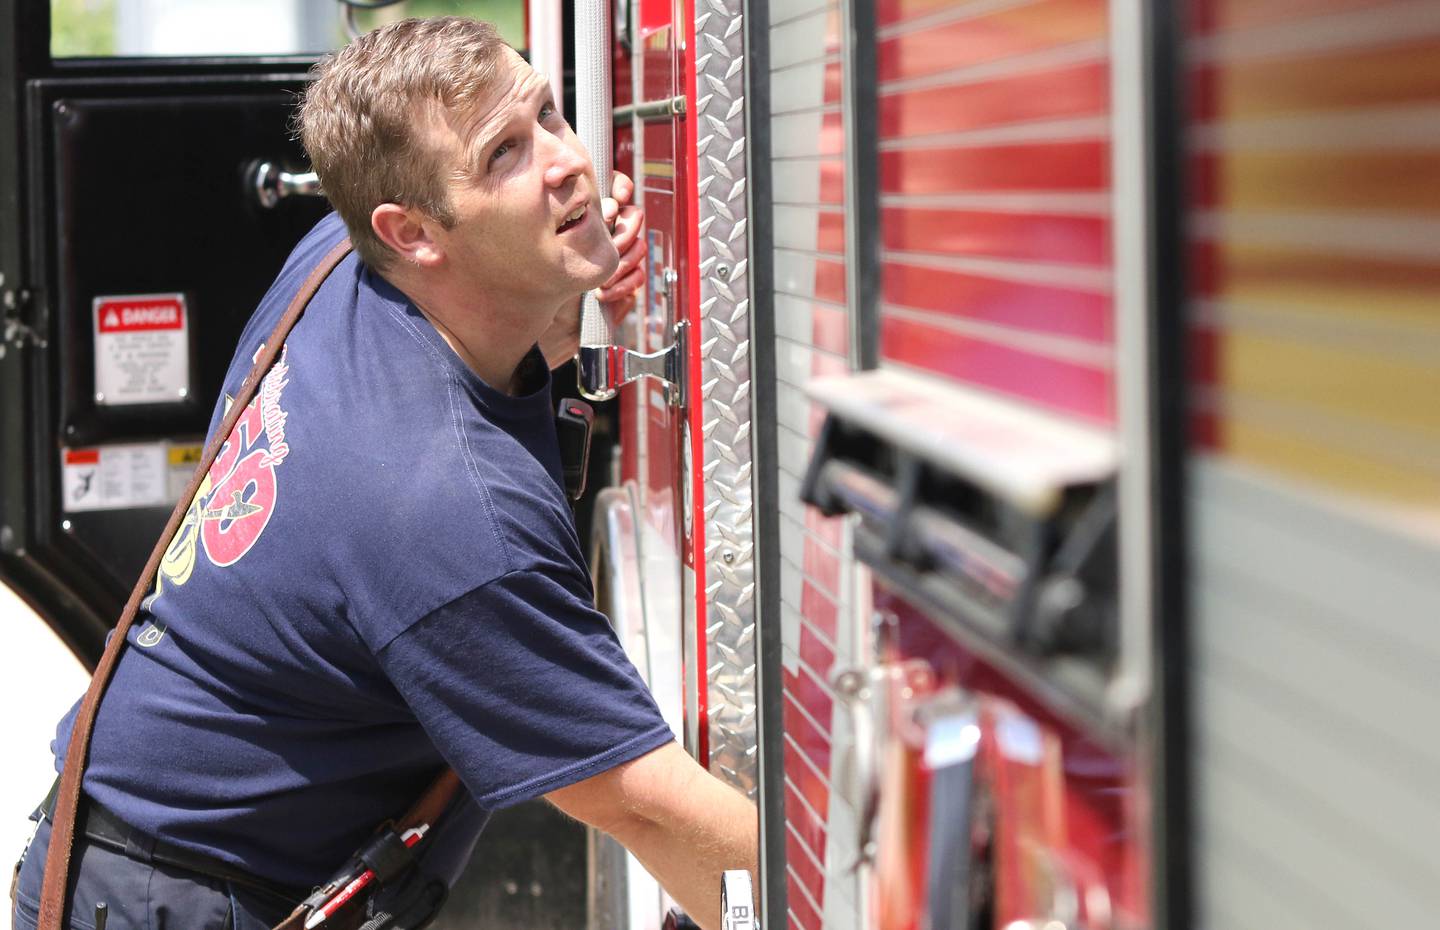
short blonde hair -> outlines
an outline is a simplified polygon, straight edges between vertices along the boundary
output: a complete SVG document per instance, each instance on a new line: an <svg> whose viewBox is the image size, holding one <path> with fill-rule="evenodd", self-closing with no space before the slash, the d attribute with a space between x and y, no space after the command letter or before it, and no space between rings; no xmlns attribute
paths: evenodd
<svg viewBox="0 0 1440 930"><path fill-rule="evenodd" d="M370 216L376 206L390 202L422 210L448 228L455 223L445 180L453 171L453 154L439 149L426 131L437 112L442 116L468 113L492 83L508 47L491 24L458 17L408 19L374 30L317 63L297 114L299 136L328 199L345 222L358 254L377 271L386 268L396 256L371 229Z"/></svg>

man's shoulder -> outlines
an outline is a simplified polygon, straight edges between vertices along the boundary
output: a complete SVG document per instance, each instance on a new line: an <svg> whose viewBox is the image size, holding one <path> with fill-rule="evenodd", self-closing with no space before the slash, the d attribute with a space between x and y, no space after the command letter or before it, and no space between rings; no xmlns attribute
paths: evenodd
<svg viewBox="0 0 1440 930"><path fill-rule="evenodd" d="M324 217L299 241L286 262L286 269L292 266L302 266L306 271L317 263L319 259L347 235L347 230L343 221L338 214L332 211Z"/></svg>
<svg viewBox="0 0 1440 930"><path fill-rule="evenodd" d="M319 263L325 255L347 236L347 229L338 214L331 212L324 217L304 235L290 252L262 304L272 302L283 296L282 303L288 303L289 297L297 291L300 284Z"/></svg>

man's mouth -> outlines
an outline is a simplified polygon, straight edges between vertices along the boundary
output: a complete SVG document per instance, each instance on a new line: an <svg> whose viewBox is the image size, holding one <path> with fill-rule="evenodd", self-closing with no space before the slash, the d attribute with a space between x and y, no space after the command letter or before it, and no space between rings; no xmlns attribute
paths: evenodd
<svg viewBox="0 0 1440 930"><path fill-rule="evenodd" d="M584 220L588 210L587 206L583 205L565 218L564 222L557 228L557 233L563 233L577 226Z"/></svg>

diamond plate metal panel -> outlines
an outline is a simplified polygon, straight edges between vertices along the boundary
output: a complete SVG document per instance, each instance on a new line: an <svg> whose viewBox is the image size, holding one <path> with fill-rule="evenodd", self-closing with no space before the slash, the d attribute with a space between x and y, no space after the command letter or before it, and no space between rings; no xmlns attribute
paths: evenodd
<svg viewBox="0 0 1440 930"><path fill-rule="evenodd" d="M743 10L740 0L698 0L696 10L696 126L698 166L701 390L703 446L707 676L712 771L754 797L757 789L755 586L752 481L749 260Z"/></svg>

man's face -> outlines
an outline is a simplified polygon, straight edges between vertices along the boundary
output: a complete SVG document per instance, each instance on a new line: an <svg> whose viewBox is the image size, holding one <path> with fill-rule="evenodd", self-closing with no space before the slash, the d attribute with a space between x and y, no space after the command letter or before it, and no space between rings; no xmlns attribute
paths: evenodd
<svg viewBox="0 0 1440 930"><path fill-rule="evenodd" d="M553 104L549 84L514 52L508 53L494 87L470 114L451 120L440 134L455 153L455 169L448 183L456 225L442 233L449 269L468 288L498 298L497 304L519 315L517 323L547 325L550 319L533 320L534 304L560 303L604 282L616 268L619 257L601 216L600 193L588 153Z"/></svg>

